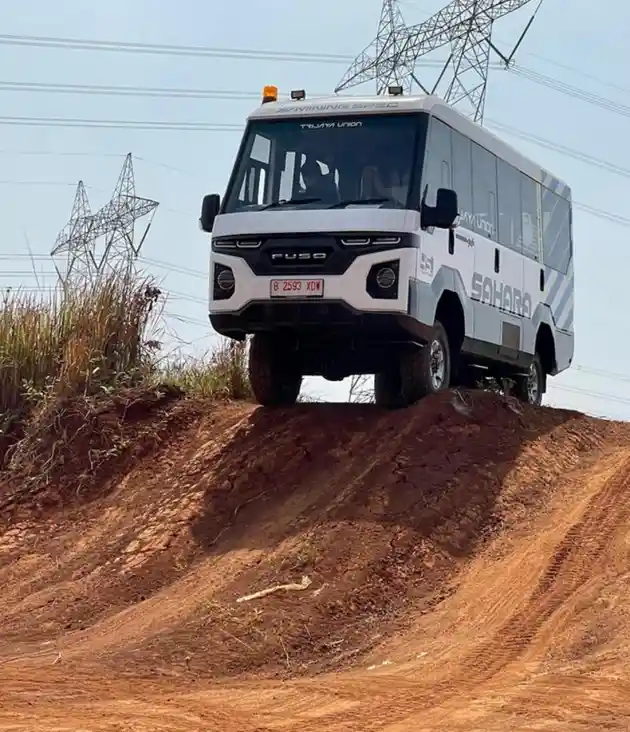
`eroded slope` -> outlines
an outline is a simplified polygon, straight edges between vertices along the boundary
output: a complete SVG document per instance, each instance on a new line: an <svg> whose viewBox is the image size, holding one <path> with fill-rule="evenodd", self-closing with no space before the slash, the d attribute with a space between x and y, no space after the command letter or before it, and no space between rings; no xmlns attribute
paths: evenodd
<svg viewBox="0 0 630 732"><path fill-rule="evenodd" d="M59 654L69 663L97 662L132 672L204 676L292 676L366 665L365 654L373 654L429 623L459 595L469 567L489 547L508 556L513 542L529 535L538 516L546 514L573 470L582 469L629 436L627 427L557 410L516 408L489 394L475 394L469 414L455 408L450 393L406 411L387 413L368 405L303 405L290 410L269 412L246 405L223 405L181 412L165 439L74 507L59 509L39 520L26 516L6 530L0 545L0 655L38 664ZM238 604L237 598L282 583L297 583L306 575L309 587ZM501 627L500 635L521 637L520 625ZM502 654L517 653L513 641ZM482 584L472 593L477 599L484 593ZM460 618L449 632L463 626Z"/></svg>

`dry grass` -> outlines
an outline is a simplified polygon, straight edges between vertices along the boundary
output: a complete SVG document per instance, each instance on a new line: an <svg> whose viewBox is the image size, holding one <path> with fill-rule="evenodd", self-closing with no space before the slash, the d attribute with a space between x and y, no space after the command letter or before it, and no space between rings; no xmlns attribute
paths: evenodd
<svg viewBox="0 0 630 732"><path fill-rule="evenodd" d="M171 361L163 369L165 383L176 385L188 394L204 398L243 399L252 398L247 372L247 344L222 339L217 347L205 358L181 358Z"/></svg>
<svg viewBox="0 0 630 732"><path fill-rule="evenodd" d="M208 397L246 398L249 394L246 366L246 345L224 341L205 359L180 359L161 365L157 353L161 344L150 338L161 317L160 292L149 278L113 274L93 282L81 282L64 291L59 289L50 297L19 291L5 295L0 305L0 413L7 415L29 411L47 397L90 396L113 389L163 380L176 384L185 391Z"/></svg>
<svg viewBox="0 0 630 732"><path fill-rule="evenodd" d="M151 371L152 355L155 345L144 337L159 313L155 308L159 293L150 281L112 274L93 283L86 282L77 284L65 292L58 290L50 297L29 293L7 293L0 307L0 411L4 414L20 414L31 409L47 397L87 396L122 383L129 385L147 377Z"/></svg>

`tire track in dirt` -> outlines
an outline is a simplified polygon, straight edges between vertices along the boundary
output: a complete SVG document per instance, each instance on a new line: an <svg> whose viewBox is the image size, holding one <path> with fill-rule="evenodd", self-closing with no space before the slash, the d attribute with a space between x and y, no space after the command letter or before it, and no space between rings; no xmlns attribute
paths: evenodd
<svg viewBox="0 0 630 732"><path fill-rule="evenodd" d="M601 559L617 530L630 519L630 502L623 499L630 485L630 455L626 450L610 458L611 465L599 477L598 486L587 501L577 521L571 525L556 547L525 608L511 618L488 644L463 659L461 667L466 668L466 675L454 680L454 683L476 684L494 676L507 665L518 660L546 622L586 583L592 578L594 564Z"/></svg>
<svg viewBox="0 0 630 732"><path fill-rule="evenodd" d="M524 607L512 615L488 641L457 660L453 671L449 665L447 678L436 679L434 684L390 675L367 683L381 699L379 704L374 706L374 721L362 729L403 732L411 728L442 729L444 724L450 723L452 713L484 694L483 689L490 684L507 688L509 684L509 667L514 666L514 682L523 670L517 666L544 626L593 577L593 568L605 554L617 531L630 520L630 502L624 500L630 487L630 453L625 449L607 457L604 467L600 461L595 475L591 475L592 490L573 510L573 522L552 549L544 570ZM349 681L350 689L357 682Z"/></svg>
<svg viewBox="0 0 630 732"><path fill-rule="evenodd" d="M450 729L459 711L492 693L503 699L510 688L515 690L527 675L523 657L529 651L534 663L543 657L549 640L537 638L545 627L548 637L553 632L549 626L560 621L573 601L595 576L605 574L601 563L605 556L607 568L615 564L612 545L619 531L630 519L630 506L624 498L630 486L630 454L625 449L600 458L568 482L576 487L587 485L578 494L574 503L564 503L568 516L553 512L546 522L558 517L559 528L548 523L541 536L548 555L534 588L519 606L517 585L511 595L512 614L493 635L475 648L474 639L467 643L466 653L460 659L452 652L443 669L422 676L422 665L410 665L408 671L381 673L377 675L352 674L321 684L319 688L341 698L363 700L361 707L344 715L344 720L332 720L327 729L337 731L354 729L402 732L414 728L430 730ZM515 556L526 562L531 559L538 543L525 536L524 542L515 547ZM309 732L323 728L319 719L300 729ZM624 557L616 562L619 571L624 571ZM484 618L480 617L474 625L482 630ZM619 697L614 683L610 688L611 696ZM554 538L560 531L562 535L560 540ZM464 722L461 729L470 729Z"/></svg>

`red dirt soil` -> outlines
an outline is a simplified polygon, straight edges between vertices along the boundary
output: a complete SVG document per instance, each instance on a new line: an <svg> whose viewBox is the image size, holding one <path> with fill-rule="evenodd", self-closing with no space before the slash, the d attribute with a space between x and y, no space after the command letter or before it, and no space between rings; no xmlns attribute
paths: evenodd
<svg viewBox="0 0 630 732"><path fill-rule="evenodd" d="M0 493L0 730L313 730L627 730L630 723L630 682L628 672L630 426L559 410L527 408L484 393L468 394L470 412L461 413L449 392L410 409L388 413L370 405L308 404L274 412L244 404L201 404L170 394L121 411L120 404L99 412L85 438L75 440L64 459L65 471L51 471L48 483L41 479L43 453L34 479L5 478ZM238 599L288 582L299 586L242 601Z"/></svg>

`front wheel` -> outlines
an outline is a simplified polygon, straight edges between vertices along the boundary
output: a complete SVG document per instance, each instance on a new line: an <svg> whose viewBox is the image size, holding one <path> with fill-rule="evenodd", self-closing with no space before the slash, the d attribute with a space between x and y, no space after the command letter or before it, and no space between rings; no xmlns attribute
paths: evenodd
<svg viewBox="0 0 630 732"><path fill-rule="evenodd" d="M302 383L302 375L294 352L286 344L271 337L267 334L260 333L253 336L250 344L248 365L250 385L255 398L262 406L289 406L295 404L299 395Z"/></svg>
<svg viewBox="0 0 630 732"><path fill-rule="evenodd" d="M545 382L546 376L539 354L536 353L526 376L519 376L516 380L515 394L518 399L533 406L540 406L545 389Z"/></svg>
<svg viewBox="0 0 630 732"><path fill-rule="evenodd" d="M447 332L440 321L436 320L427 344L423 348L404 354L401 360L401 381L403 401L407 404L412 404L426 396L434 394L449 388L451 380L451 372L452 356Z"/></svg>

